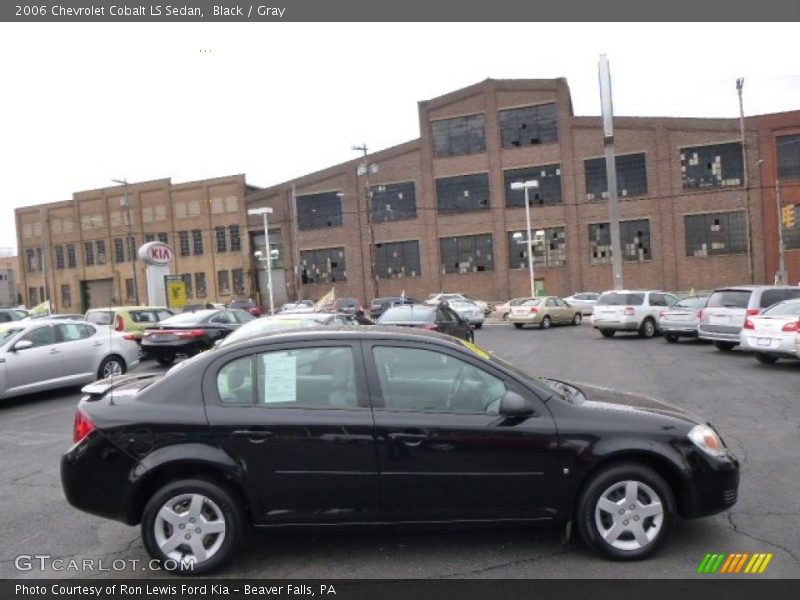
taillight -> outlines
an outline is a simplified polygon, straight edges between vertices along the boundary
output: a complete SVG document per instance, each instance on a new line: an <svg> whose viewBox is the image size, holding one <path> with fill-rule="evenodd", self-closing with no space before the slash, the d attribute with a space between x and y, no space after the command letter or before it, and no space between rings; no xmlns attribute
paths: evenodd
<svg viewBox="0 0 800 600"><path fill-rule="evenodd" d="M194 329L192 330L178 330L173 332L177 337L182 338L195 338L202 337L205 332L201 329Z"/></svg>
<svg viewBox="0 0 800 600"><path fill-rule="evenodd" d="M123 339L130 341L135 341L136 339L136 337L132 334L127 334L123 336Z"/></svg>
<svg viewBox="0 0 800 600"><path fill-rule="evenodd" d="M531 307L530 310L530 314L533 314L538 313L539 309L536 307Z"/></svg>
<svg viewBox="0 0 800 600"><path fill-rule="evenodd" d="M667 311L665 310L667 309L662 309L659 314L659 317L662 318L663 318Z"/></svg>
<svg viewBox="0 0 800 600"><path fill-rule="evenodd" d="M697 318L702 321L702 320L704 316L704 309L698 309L696 315L697 313Z"/></svg>
<svg viewBox="0 0 800 600"><path fill-rule="evenodd" d="M89 418L79 409L75 413L73 443L77 443L81 441L92 432L96 428Z"/></svg>
<svg viewBox="0 0 800 600"><path fill-rule="evenodd" d="M785 332L800 332L800 320L791 322L783 326L782 331Z"/></svg>
<svg viewBox="0 0 800 600"><path fill-rule="evenodd" d="M125 327L124 328L124 323L122 317L118 314L115 319L115 327L114 327L116 331L124 331Z"/></svg>
<svg viewBox="0 0 800 600"><path fill-rule="evenodd" d="M631 316L635 315L635 311L634 307L625 307L624 311L624 315L627 316Z"/></svg>
<svg viewBox="0 0 800 600"><path fill-rule="evenodd" d="M754 324L749 318L746 318L743 327L745 329L753 330L755 329Z"/></svg>
<svg viewBox="0 0 800 600"><path fill-rule="evenodd" d="M747 308L746 314L747 316L751 316L758 315L759 313L759 309L755 308L749 308L748 310Z"/></svg>

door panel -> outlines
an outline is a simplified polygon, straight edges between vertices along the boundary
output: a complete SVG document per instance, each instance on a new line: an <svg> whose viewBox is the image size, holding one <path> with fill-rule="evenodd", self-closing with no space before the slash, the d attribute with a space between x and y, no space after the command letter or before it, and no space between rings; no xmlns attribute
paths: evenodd
<svg viewBox="0 0 800 600"><path fill-rule="evenodd" d="M506 389L531 394L486 365L438 349L434 352L408 344L376 345L365 348L371 394L374 404L382 518L393 521L436 521L498 519L545 519L553 516L557 502L557 438L552 418L544 405L537 400L537 416L524 419L509 419L496 414ZM426 370L416 369L417 364L427 364Z"/></svg>
<svg viewBox="0 0 800 600"><path fill-rule="evenodd" d="M34 346L26 349L6 352L6 368L8 387L19 391L43 389L49 386L53 380L61 376L62 369L61 352L55 343L55 328L51 325L42 325L28 332L17 341L27 340L33 342Z"/></svg>
<svg viewBox="0 0 800 600"><path fill-rule="evenodd" d="M245 468L247 483L259 499L259 506L254 509L256 521L264 524L331 522L360 522L374 520L377 513L377 466L374 445L374 424L366 393L361 357L358 345L333 344L325 349L296 344L279 349L242 355L234 361L222 359L207 371L208 382L204 384L207 413L213 434L224 449Z"/></svg>

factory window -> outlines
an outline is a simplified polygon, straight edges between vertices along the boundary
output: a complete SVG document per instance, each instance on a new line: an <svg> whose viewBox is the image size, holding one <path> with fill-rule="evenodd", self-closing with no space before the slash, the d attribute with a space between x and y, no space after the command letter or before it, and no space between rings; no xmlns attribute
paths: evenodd
<svg viewBox="0 0 800 600"><path fill-rule="evenodd" d="M35 259L35 253L34 249L25 249L26 264L25 262L27 272L34 272L38 270L36 266Z"/></svg>
<svg viewBox="0 0 800 600"><path fill-rule="evenodd" d="M55 259L55 265L57 269L65 269L65 259L64 248L61 244L54 247Z"/></svg>
<svg viewBox="0 0 800 600"><path fill-rule="evenodd" d="M114 238L114 262L119 263L125 262L124 239L122 238Z"/></svg>
<svg viewBox="0 0 800 600"><path fill-rule="evenodd" d="M229 271L225 270L220 270L217 275L218 279L218 289L219 295L230 295Z"/></svg>
<svg viewBox="0 0 800 600"><path fill-rule="evenodd" d="M75 244L66 244L67 254L67 264L68 268L76 268L77 264Z"/></svg>
<svg viewBox="0 0 800 600"><path fill-rule="evenodd" d="M648 219L625 221L620 222L620 240L622 248L623 261L640 262L652 259L650 239L650 223ZM611 243L610 228L608 223L589 224L590 258L590 264L605 264L611 262Z"/></svg>
<svg viewBox="0 0 800 600"><path fill-rule="evenodd" d="M156 237L155 233L146 233L145 236L145 243L147 243L155 241Z"/></svg>
<svg viewBox="0 0 800 600"><path fill-rule="evenodd" d="M135 236L132 235L128 237L128 257L129 261L133 261L137 260L137 244Z"/></svg>
<svg viewBox="0 0 800 600"><path fill-rule="evenodd" d="M557 228L532 229L534 267L539 268L565 266L567 258L567 251L565 235L565 230L562 226ZM508 239L509 269L528 269L527 240L527 230L508 231Z"/></svg>
<svg viewBox="0 0 800 600"><path fill-rule="evenodd" d="M185 286L187 299L193 297L192 275L189 273L181 274L181 278Z"/></svg>
<svg viewBox="0 0 800 600"><path fill-rule="evenodd" d="M703 257L717 255L739 254L747 252L747 225L745 211L733 212L685 215L684 220L685 226L686 256Z"/></svg>
<svg viewBox="0 0 800 600"><path fill-rule="evenodd" d="M484 152L486 148L485 141L485 119L483 114L473 115L433 121L431 127L434 155L438 157L456 156L480 153Z"/></svg>
<svg viewBox="0 0 800 600"><path fill-rule="evenodd" d="M778 179L789 180L800 179L800 134L795 135L781 136L776 139L778 163Z"/></svg>
<svg viewBox="0 0 800 600"><path fill-rule="evenodd" d="M84 264L87 266L92 266L95 264L94 257L94 244L89 241L84 242Z"/></svg>
<svg viewBox="0 0 800 600"><path fill-rule="evenodd" d="M416 207L415 185L414 181L373 186L371 190L372 220L376 222L392 221L417 218Z"/></svg>
<svg viewBox="0 0 800 600"><path fill-rule="evenodd" d="M245 291L244 277L244 273L243 269L233 269L231 272L233 287L233 293L236 295L244 295Z"/></svg>
<svg viewBox="0 0 800 600"><path fill-rule="evenodd" d="M303 230L331 227L341 227L343 223L342 214L342 201L337 192L326 192L296 197L298 222L298 229Z"/></svg>
<svg viewBox="0 0 800 600"><path fill-rule="evenodd" d="M36 287L29 287L28 291L28 295L29 299L28 306L33 307L39 304L38 296L38 292Z"/></svg>
<svg viewBox="0 0 800 600"><path fill-rule="evenodd" d="M202 255L204 251L203 246L203 241L202 230L194 229L192 231L193 253L195 255Z"/></svg>
<svg viewBox="0 0 800 600"><path fill-rule="evenodd" d="M241 251L241 242L239 225L234 224L229 226L230 248L230 252L236 252Z"/></svg>
<svg viewBox="0 0 800 600"><path fill-rule="evenodd" d="M436 179L436 194L438 213L458 213L490 209L489 184L488 173L474 174Z"/></svg>
<svg viewBox="0 0 800 600"><path fill-rule="evenodd" d="M440 238L441 266L443 274L454 273L467 273L489 271L494 270L493 239L491 234L480 234L467 236Z"/></svg>
<svg viewBox="0 0 800 600"><path fill-rule="evenodd" d="M188 231L178 231L179 239L179 252L181 256L189 256L191 252L190 253L189 235Z"/></svg>
<svg viewBox="0 0 800 600"><path fill-rule="evenodd" d="M107 260L105 240L97 240L96 243L96 264L101 265L106 264Z"/></svg>
<svg viewBox="0 0 800 600"><path fill-rule="evenodd" d="M503 110L499 111L502 148L508 148L529 146L557 142L558 138L557 111L554 103Z"/></svg>
<svg viewBox="0 0 800 600"><path fill-rule="evenodd" d="M216 250L218 253L222 253L227 252L227 241L226 228L223 226L215 226Z"/></svg>
<svg viewBox="0 0 800 600"><path fill-rule="evenodd" d="M617 192L619 198L647 195L647 181L645 153L627 155L616 156L615 160L617 180ZM605 158L584 160L585 168L587 200L597 200L606 199L608 195L608 189Z"/></svg>
<svg viewBox="0 0 800 600"><path fill-rule="evenodd" d="M71 289L69 284L61 284L61 301L62 307L71 307Z"/></svg>
<svg viewBox="0 0 800 600"><path fill-rule="evenodd" d="M166 232L159 232L157 235L159 243L160 242L166 244L168 244L168 233Z"/></svg>
<svg viewBox="0 0 800 600"><path fill-rule="evenodd" d="M207 294L206 283L206 276L204 272L196 272L195 275L195 282L196 298L205 298Z"/></svg>
<svg viewBox="0 0 800 600"><path fill-rule="evenodd" d="M511 185L516 182L525 182L533 180L538 181L538 187L529 189L528 194L531 205L553 204L562 202L561 179L561 170L559 164L536 167L529 167L520 169L510 170L504 172L506 206L509 208L524 207L525 190L511 190Z"/></svg>
<svg viewBox="0 0 800 600"><path fill-rule="evenodd" d="M691 189L715 187L738 186L743 184L743 160L741 142L683 148L680 153L681 163L682 184L684 189Z"/></svg>
<svg viewBox="0 0 800 600"><path fill-rule="evenodd" d="M375 263L377 276L382 279L421 276L419 240L410 241L379 243L375 243Z"/></svg>
<svg viewBox="0 0 800 600"><path fill-rule="evenodd" d="M303 284L311 284L330 283L346 281L346 269L344 247L304 251L300 251L300 266L301 280Z"/></svg>

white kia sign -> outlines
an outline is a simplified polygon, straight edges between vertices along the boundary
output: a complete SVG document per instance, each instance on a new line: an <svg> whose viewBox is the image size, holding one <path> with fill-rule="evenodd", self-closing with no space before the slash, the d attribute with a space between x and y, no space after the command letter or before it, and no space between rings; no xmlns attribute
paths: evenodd
<svg viewBox="0 0 800 600"><path fill-rule="evenodd" d="M172 261L175 257L173 249L168 245L162 242L155 241L146 243L139 248L138 253L139 257L146 263L151 265L162 266L166 265Z"/></svg>

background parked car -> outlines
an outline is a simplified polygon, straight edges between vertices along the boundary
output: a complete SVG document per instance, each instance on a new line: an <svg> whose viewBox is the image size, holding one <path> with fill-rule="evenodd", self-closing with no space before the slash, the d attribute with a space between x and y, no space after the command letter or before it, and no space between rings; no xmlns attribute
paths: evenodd
<svg viewBox="0 0 800 600"><path fill-rule="evenodd" d="M370 305L369 312L372 319L377 320L389 307L404 304L409 305L418 304L418 301L412 298L396 296L397 297L383 297L375 298Z"/></svg>
<svg viewBox="0 0 800 600"><path fill-rule="evenodd" d="M658 331L661 310L677 303L679 299L673 295L662 291L650 290L616 290L604 292L598 299L592 314L591 321L594 328L599 329L603 337L611 337L618 331L637 331L640 337L652 338Z"/></svg>
<svg viewBox="0 0 800 600"><path fill-rule="evenodd" d="M580 325L582 321L582 314L579 308L570 306L560 298L553 296L527 298L512 309L507 320L520 330L525 325L536 325L543 329L547 329L553 324L565 324Z"/></svg>
<svg viewBox="0 0 800 600"><path fill-rule="evenodd" d="M86 316L82 314L72 313L66 313L68 314L32 315L27 316L22 320L26 321L47 319L52 320L77 320L84 321Z"/></svg>
<svg viewBox="0 0 800 600"><path fill-rule="evenodd" d="M742 349L753 351L756 359L760 362L766 364L771 364L782 358L798 358L797 347L797 341L800 334L800 299L782 301L769 307L757 315L747 316L740 334L740 344Z"/></svg>
<svg viewBox="0 0 800 600"><path fill-rule="evenodd" d="M666 342L675 343L681 337L697 338L697 327L700 321L700 311L706 304L708 296L692 296L683 299L666 309L662 309L659 314L659 331L664 335Z"/></svg>
<svg viewBox="0 0 800 600"><path fill-rule="evenodd" d="M300 301L283 304L278 312L282 314L289 313L307 313L314 312L315 303L310 300L298 300Z"/></svg>
<svg viewBox="0 0 800 600"><path fill-rule="evenodd" d="M731 350L740 343L740 335L746 317L755 315L767 307L787 299L800 298L800 286L731 286L715 290L710 296L706 306L702 311L698 332L698 338L712 341L719 350L726 351Z"/></svg>
<svg viewBox="0 0 800 600"><path fill-rule="evenodd" d="M362 313L363 315L364 310L359 300L352 297L344 297L334 299L334 311L347 314L351 314Z"/></svg>
<svg viewBox="0 0 800 600"><path fill-rule="evenodd" d="M202 351L212 348L217 340L222 339L242 325L256 319L251 314L238 309L207 309L173 316L145 330L141 348L156 359L159 363L166 366L172 364L178 355L190 357Z"/></svg>
<svg viewBox="0 0 800 600"><path fill-rule="evenodd" d="M261 309L252 298L240 298L232 300L228 305L229 308L244 310L248 312L255 317L260 317L262 313Z"/></svg>
<svg viewBox="0 0 800 600"><path fill-rule="evenodd" d="M469 341L474 341L474 334L472 326L464 320L454 311L445 304L440 304L435 306L423 305L406 305L394 306L385 311L378 321L379 325L390 325L404 327L414 327L443 333Z"/></svg>
<svg viewBox="0 0 800 600"><path fill-rule="evenodd" d="M20 315L18 311L14 309L0 309L0 323L15 321L18 321L24 318L28 318Z"/></svg>
<svg viewBox="0 0 800 600"><path fill-rule="evenodd" d="M515 298L508 301L499 305L495 305L494 310L495 313L500 316L503 320L507 320L510 313L512 307L520 304L524 301L528 299L528 297L518 297L520 298Z"/></svg>
<svg viewBox="0 0 800 600"><path fill-rule="evenodd" d="M485 318L484 312L481 307L474 302L455 299L447 302L447 306L454 311L463 319L469 323L475 328L478 329L482 328Z"/></svg>
<svg viewBox="0 0 800 600"><path fill-rule="evenodd" d="M583 315L591 315L596 302L600 295L599 293L589 292L580 292L562 299L570 305L580 309Z"/></svg>
<svg viewBox="0 0 800 600"><path fill-rule="evenodd" d="M131 335L117 332L83 321L62 321L40 320L8 322L0 325L0 399L41 391L84 384L95 380L122 374L139 363L139 349Z"/></svg>
<svg viewBox="0 0 800 600"><path fill-rule="evenodd" d="M291 329L301 329L317 327L328 325L347 325L350 316L332 313L289 313L259 318L244 324L225 338L221 339L215 344L215 348L224 347L243 340L256 338L280 331L285 331Z"/></svg>
<svg viewBox="0 0 800 600"><path fill-rule="evenodd" d="M131 334L133 339L140 344L146 328L174 315L173 311L164 307L130 306L106 307L105 308L91 309L85 314L85 319L94 324L110 327L114 330Z"/></svg>
<svg viewBox="0 0 800 600"><path fill-rule="evenodd" d="M430 305L436 305L440 302L444 301L459 300L465 300L475 302L484 311L484 315L487 316L492 312L493 308L486 301L478 300L464 294L458 293L435 293L428 296L424 303Z"/></svg>

